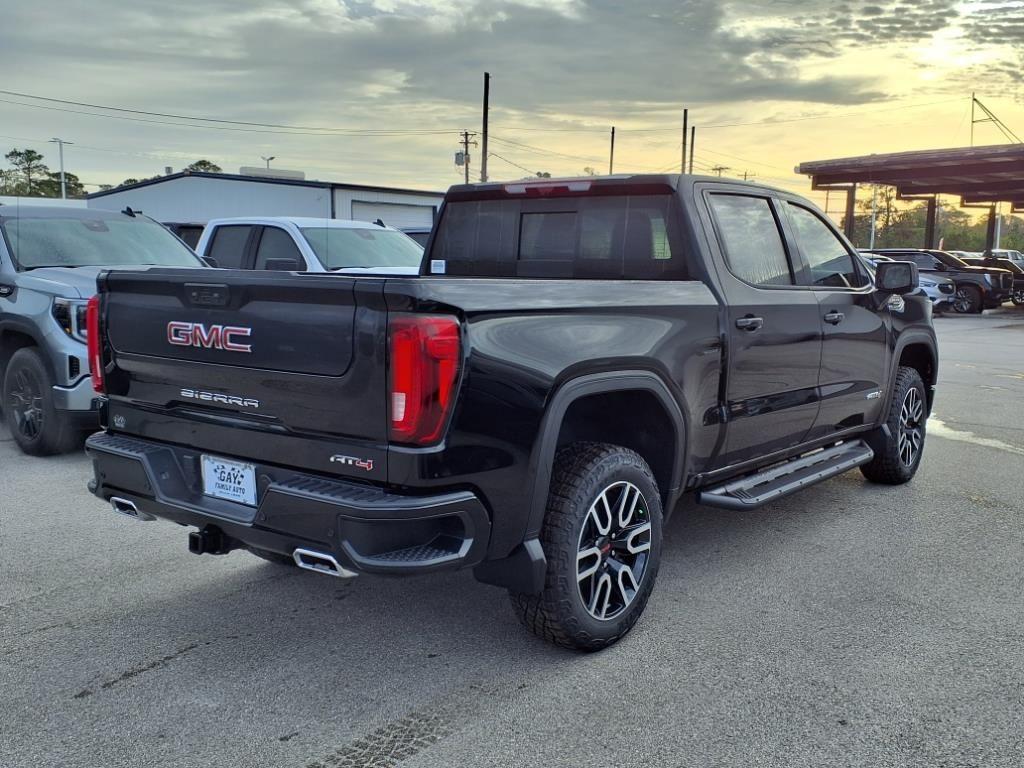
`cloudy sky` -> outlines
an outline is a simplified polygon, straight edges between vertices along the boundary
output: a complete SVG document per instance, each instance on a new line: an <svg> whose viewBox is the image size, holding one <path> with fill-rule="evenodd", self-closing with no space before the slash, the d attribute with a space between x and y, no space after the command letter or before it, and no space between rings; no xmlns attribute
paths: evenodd
<svg viewBox="0 0 1024 768"><path fill-rule="evenodd" d="M799 161L849 155L969 144L969 96L973 90L1016 132L1024 135L1024 0L901 0L897 2L813 0L741 0L719 3L673 0L196 0L61 0L60 4L6 1L0 33L0 146L32 146L57 165L50 137L68 138L67 166L89 184L114 183L209 157L230 172L275 154L274 166L304 170L312 178L442 189L460 179L453 160L460 129L479 130L482 71L492 72L492 178L521 178L528 170L577 175L587 166L607 171L609 126L617 126L616 171L678 170L682 105L698 126L697 167L729 166L728 175L747 173L801 191L808 185L791 171ZM35 96L146 112L288 126L301 130L185 120L41 100ZM976 144L1003 142L990 125L978 125Z"/></svg>

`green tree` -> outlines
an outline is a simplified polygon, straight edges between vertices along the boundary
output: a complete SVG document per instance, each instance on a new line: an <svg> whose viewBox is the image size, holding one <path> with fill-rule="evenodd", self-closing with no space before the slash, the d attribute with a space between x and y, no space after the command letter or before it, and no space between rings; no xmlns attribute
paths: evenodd
<svg viewBox="0 0 1024 768"><path fill-rule="evenodd" d="M40 181L37 186L37 195L44 197L50 197L59 198L61 194L60 172L52 172L47 174L46 178ZM85 196L85 190L77 175L66 171L65 174L65 181L66 193L68 198L79 198Z"/></svg>
<svg viewBox="0 0 1024 768"><path fill-rule="evenodd" d="M17 174L13 169L0 169L0 194L13 196L24 195L24 186Z"/></svg>
<svg viewBox="0 0 1024 768"><path fill-rule="evenodd" d="M25 186L25 194L32 195L34 190L34 184L38 181L47 177L50 169L43 163L43 156L34 150L28 149L15 149L6 153L5 158L12 166L19 179Z"/></svg>
<svg viewBox="0 0 1024 768"><path fill-rule="evenodd" d="M199 172L218 173L222 172L221 167L211 161L204 159L200 159L183 168L185 171L194 172Z"/></svg>

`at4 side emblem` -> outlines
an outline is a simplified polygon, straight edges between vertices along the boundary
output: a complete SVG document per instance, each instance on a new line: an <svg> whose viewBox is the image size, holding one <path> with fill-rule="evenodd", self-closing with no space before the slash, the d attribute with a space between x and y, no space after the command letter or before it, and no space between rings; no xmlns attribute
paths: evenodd
<svg viewBox="0 0 1024 768"><path fill-rule="evenodd" d="M367 471L372 471L373 467L373 459L361 459L356 457L341 455L333 455L330 459L330 463L339 463L345 466L353 467L363 469Z"/></svg>

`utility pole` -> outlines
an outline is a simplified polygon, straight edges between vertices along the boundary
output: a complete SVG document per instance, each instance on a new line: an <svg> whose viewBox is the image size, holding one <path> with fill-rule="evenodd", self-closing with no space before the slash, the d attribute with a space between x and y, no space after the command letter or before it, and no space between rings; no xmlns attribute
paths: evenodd
<svg viewBox="0 0 1024 768"><path fill-rule="evenodd" d="M743 177L742 177L744 181L747 181L756 177L756 174L750 173L746 170L743 173Z"/></svg>
<svg viewBox="0 0 1024 768"><path fill-rule="evenodd" d="M462 162L464 169L464 182L469 185L470 171L470 156L469 149L470 145L477 146L477 142L472 138L478 135L474 132L464 131L461 134L463 147Z"/></svg>
<svg viewBox="0 0 1024 768"><path fill-rule="evenodd" d="M487 169L488 157L489 114L489 99L490 77L489 72L484 72L484 79L483 102L482 128L482 144L481 173L480 178L481 182L488 182L488 177Z"/></svg>
<svg viewBox="0 0 1024 768"><path fill-rule="evenodd" d="M716 173L718 177L722 177L722 174L727 171L732 169L730 167L719 165L711 167L711 171Z"/></svg>
<svg viewBox="0 0 1024 768"><path fill-rule="evenodd" d="M611 126L610 143L609 175L613 174L614 163L615 143L615 127Z"/></svg>
<svg viewBox="0 0 1024 768"><path fill-rule="evenodd" d="M688 118L688 109L684 107L683 114L682 132L681 155L681 173L686 173L687 146Z"/></svg>
<svg viewBox="0 0 1024 768"><path fill-rule="evenodd" d="M1009 143L1024 143L1024 141L1005 124L972 93L971 112L971 145L973 148L974 142L974 125L981 123L992 123L1003 135ZM975 117L975 109L977 106L986 117L980 118Z"/></svg>
<svg viewBox="0 0 1024 768"><path fill-rule="evenodd" d="M872 210L870 226L869 248L873 249L875 247L876 231L877 209L877 183L872 186Z"/></svg>
<svg viewBox="0 0 1024 768"><path fill-rule="evenodd" d="M696 126L691 126L690 130L689 153L689 174L693 175L694 165L694 154L695 140Z"/></svg>
<svg viewBox="0 0 1024 768"><path fill-rule="evenodd" d="M58 144L59 150L60 181L61 187L61 199L66 199L66 182L64 166L63 148L65 144L69 145L73 145L73 142L66 141L60 138L53 138L48 142Z"/></svg>
<svg viewBox="0 0 1024 768"><path fill-rule="evenodd" d="M972 92L971 97L971 114L970 137L970 146L973 147L974 143L975 108L976 102L976 96L975 92Z"/></svg>

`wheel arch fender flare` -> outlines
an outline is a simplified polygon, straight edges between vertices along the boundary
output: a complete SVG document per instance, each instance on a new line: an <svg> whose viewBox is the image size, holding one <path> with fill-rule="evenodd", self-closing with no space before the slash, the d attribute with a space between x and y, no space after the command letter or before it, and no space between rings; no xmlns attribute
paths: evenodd
<svg viewBox="0 0 1024 768"><path fill-rule="evenodd" d="M31 322L25 321L15 316L8 316L0 320L0 363L6 364L11 355L6 349L5 338L7 334L12 333L30 338L40 351L45 366L52 376L55 374L50 357L45 351L46 345L38 330ZM4 371L0 370L0 379Z"/></svg>
<svg viewBox="0 0 1024 768"><path fill-rule="evenodd" d="M892 401L894 385L902 356L908 347L915 346L922 346L926 348L930 356L935 378L937 381L939 359L936 340L934 335L921 331L907 330L900 334L893 352L887 385L884 398L884 405L882 409L880 419L884 422ZM929 412L932 405L933 393L935 381L929 382L925 381Z"/></svg>
<svg viewBox="0 0 1024 768"><path fill-rule="evenodd" d="M631 370L586 374L572 378L560 385L550 399L542 419L540 432L530 458L532 486L527 496L529 507L525 539L531 539L539 534L545 514L559 435L568 409L577 400L590 395L634 391L643 391L653 395L669 415L674 436L674 456L670 487L662 489L666 499L665 516L669 515L683 487L685 469L687 465L688 429L686 410L681 403L681 396L674 394L662 378L653 372L645 370Z"/></svg>

